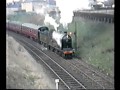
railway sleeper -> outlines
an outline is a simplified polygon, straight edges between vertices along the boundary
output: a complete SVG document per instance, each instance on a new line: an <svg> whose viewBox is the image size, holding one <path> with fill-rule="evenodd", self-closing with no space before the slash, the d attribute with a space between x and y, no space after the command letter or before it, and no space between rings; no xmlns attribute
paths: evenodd
<svg viewBox="0 0 120 90"><path fill-rule="evenodd" d="M65 80L68 81L72 81L74 80L70 77L62 75L58 75L61 77Z"/></svg>
<svg viewBox="0 0 120 90"><path fill-rule="evenodd" d="M72 59L72 54L65 54L62 56L66 59Z"/></svg>
<svg viewBox="0 0 120 90"><path fill-rule="evenodd" d="M79 89L77 90L82 89L83 89L82 86L74 86L76 87L72 87L70 88L74 90Z"/></svg>
<svg viewBox="0 0 120 90"><path fill-rule="evenodd" d="M67 74L66 76L65 73L61 73L60 71L56 71L59 75L60 76L67 78L69 78Z"/></svg>
<svg viewBox="0 0 120 90"><path fill-rule="evenodd" d="M69 83L75 86L76 84L76 87L78 83L73 81L69 81L71 82Z"/></svg>
<svg viewBox="0 0 120 90"><path fill-rule="evenodd" d="M74 79L69 79L63 78L65 81L71 83L69 84L75 84L78 83L73 80ZM73 83L73 82L74 82L75 83Z"/></svg>

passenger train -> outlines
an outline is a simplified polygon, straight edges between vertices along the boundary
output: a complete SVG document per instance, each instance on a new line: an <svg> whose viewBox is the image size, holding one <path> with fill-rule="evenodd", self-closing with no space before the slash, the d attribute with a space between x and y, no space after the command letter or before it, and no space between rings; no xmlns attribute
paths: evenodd
<svg viewBox="0 0 120 90"><path fill-rule="evenodd" d="M73 58L74 50L73 52L72 44L72 40L71 36L66 33L68 32L61 33L57 31L53 30L55 31L48 30L50 29L46 26L42 26L29 23L23 23L15 21L11 21L7 20L6 23L6 29L17 33L20 34L21 34L31 39L36 41L41 44L42 44L50 50L58 54L66 59L70 59Z"/></svg>

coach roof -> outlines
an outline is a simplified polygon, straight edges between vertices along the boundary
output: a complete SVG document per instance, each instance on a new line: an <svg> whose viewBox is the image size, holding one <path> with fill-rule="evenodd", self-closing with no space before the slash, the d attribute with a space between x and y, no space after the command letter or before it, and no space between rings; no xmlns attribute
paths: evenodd
<svg viewBox="0 0 120 90"><path fill-rule="evenodd" d="M9 19L9 23L17 24L21 25L22 23L23 22L15 21L10 21Z"/></svg>
<svg viewBox="0 0 120 90"><path fill-rule="evenodd" d="M35 29L38 29L42 26L38 25L37 25L29 23L23 23L22 26L24 26Z"/></svg>

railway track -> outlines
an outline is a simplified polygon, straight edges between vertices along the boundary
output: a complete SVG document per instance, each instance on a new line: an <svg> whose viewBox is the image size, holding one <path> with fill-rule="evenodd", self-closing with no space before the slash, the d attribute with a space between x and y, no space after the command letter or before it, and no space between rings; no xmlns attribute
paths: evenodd
<svg viewBox="0 0 120 90"><path fill-rule="evenodd" d="M84 64L82 64L78 61L74 61L76 60L72 61L74 60L70 61L71 62L67 61L67 64L68 62L73 69L73 66L76 70L77 71L76 74L79 73L77 74L81 73L85 75L85 77L88 77L91 81L93 83L97 83L95 84L99 86L103 89L114 89L114 84L112 83L114 83L112 79L107 77L104 77L106 76L101 73L94 70L89 67L85 67L88 65L84 66Z"/></svg>
<svg viewBox="0 0 120 90"><path fill-rule="evenodd" d="M88 65L85 64L84 66L83 63L79 63L82 61L79 62L79 61L75 59L71 60L63 60L59 59L58 61L57 56L56 59L53 60L55 60L69 72L77 78L77 80L81 81L86 87L86 88L93 89L93 88L96 89L114 89L114 84L112 83L114 83L111 78L103 77L106 76L101 73L97 71L94 71L93 68L87 67ZM54 55L53 57L54 57L58 55ZM50 54L48 53L47 53L48 55Z"/></svg>
<svg viewBox="0 0 120 90"><path fill-rule="evenodd" d="M75 59L75 62L71 61L73 62L70 62L78 68L83 67L88 70L92 72L93 72L94 76L96 73L96 75L101 77L103 79L112 84L113 84L114 80L113 77L109 76L108 76L104 74L92 67L90 66L92 65L89 65L81 60Z"/></svg>
<svg viewBox="0 0 120 90"><path fill-rule="evenodd" d="M86 89L84 85L82 85L82 83L78 81L78 80L73 77L75 76L73 76L62 67L51 58L46 54L44 53L40 50L29 43L23 40L21 40L17 38L18 42L20 42L25 48L31 52L34 57L36 57L37 61L39 60L43 60L41 61L44 62L45 65L57 76L60 80L67 88L68 89Z"/></svg>
<svg viewBox="0 0 120 90"><path fill-rule="evenodd" d="M48 57L50 57L51 58L50 60L47 61L45 60L46 62L51 63L51 59L53 60L52 62L57 62L57 63L60 63L58 65L60 65L60 67L64 67L65 71L70 73L69 74L74 75L75 78L76 78L77 82L82 82L84 85L85 88L87 88L87 89L93 89L94 88L94 89L113 89L114 88L114 84L112 83L112 80L107 80L111 78L106 78L106 77L104 77L105 76L98 72L92 69L90 67L87 67L87 65L83 64L82 62L74 59L73 60L63 60L63 58L59 57L58 55L54 54L51 56L51 54L49 52L45 52L46 53L46 55L48 55ZM61 72L61 69L58 69L56 71L53 72L56 72L57 76L61 77L61 76L64 77L62 78L64 80L65 77L66 80L70 86L72 86L71 83L74 83L74 82L72 82L71 80L69 80L69 76L68 79L66 77L67 74L63 74L63 72ZM32 45L28 47L31 48L35 47L37 50L40 50L40 48L37 47L41 45L37 44L35 42L33 44L32 41L28 43L32 43ZM44 59L45 58L47 59L46 57L47 57L47 56L40 55L43 56L42 58ZM56 66L54 67L54 64L49 64L52 65L53 68L55 68ZM60 79L63 84L66 84ZM69 89L68 87L65 85ZM71 89L72 87L70 87ZM81 88L80 86L79 88ZM25 42L25 43L27 43ZM33 50L34 51L34 49ZM26 40L27 41L27 40ZM23 42L24 43L24 42ZM26 47L27 48L27 47ZM35 51L36 52L36 51ZM39 54L38 54L39 55ZM39 59L39 58L38 58ZM59 59L59 60L58 60ZM61 73L60 72L61 72ZM60 74L59 74L60 73ZM71 82L71 83L70 83ZM73 84L74 85L74 84ZM75 88L76 88L76 87Z"/></svg>

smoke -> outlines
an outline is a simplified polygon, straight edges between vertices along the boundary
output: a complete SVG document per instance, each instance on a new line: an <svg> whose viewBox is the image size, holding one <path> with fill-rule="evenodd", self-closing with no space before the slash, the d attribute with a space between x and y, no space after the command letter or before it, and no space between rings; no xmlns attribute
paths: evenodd
<svg viewBox="0 0 120 90"><path fill-rule="evenodd" d="M60 19L56 24L56 19L53 18L48 15L50 14L46 14L45 17L44 23L47 25L53 25L55 29L56 31L58 26L58 29L64 30L62 29L68 29L68 23L71 23L73 14L73 11L79 9L87 9L91 8L87 5L89 5L89 0L56 0L56 5L59 9L61 13L60 14Z"/></svg>
<svg viewBox="0 0 120 90"><path fill-rule="evenodd" d="M57 31L57 27L60 25L56 23L55 19L53 19L53 18L48 15L50 14L46 14L45 16L45 20L44 21L45 25L53 25L55 30Z"/></svg>
<svg viewBox="0 0 120 90"><path fill-rule="evenodd" d="M89 0L56 0L56 3L59 8L61 12L61 16L60 23L62 23L65 28L69 22L70 23L72 21L73 11L77 9L89 9L88 4L89 4Z"/></svg>
<svg viewBox="0 0 120 90"><path fill-rule="evenodd" d="M44 14L44 10L45 12L44 8L38 9L40 8L36 9L36 13L39 14L45 15Z"/></svg>

